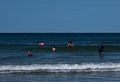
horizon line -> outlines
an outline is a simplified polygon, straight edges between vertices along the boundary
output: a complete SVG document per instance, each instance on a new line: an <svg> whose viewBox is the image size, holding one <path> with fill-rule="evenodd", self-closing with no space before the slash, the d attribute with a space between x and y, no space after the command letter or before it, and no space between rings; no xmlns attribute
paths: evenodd
<svg viewBox="0 0 120 82"><path fill-rule="evenodd" d="M120 33L120 32L0 32L1 33L22 33L20 34L25 33Z"/></svg>

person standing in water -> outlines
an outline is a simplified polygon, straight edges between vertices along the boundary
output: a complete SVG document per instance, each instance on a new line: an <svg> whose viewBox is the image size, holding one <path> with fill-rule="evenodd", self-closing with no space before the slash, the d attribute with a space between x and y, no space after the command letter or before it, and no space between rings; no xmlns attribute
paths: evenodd
<svg viewBox="0 0 120 82"><path fill-rule="evenodd" d="M27 51L27 54L29 57L32 56L32 52L31 51Z"/></svg>
<svg viewBox="0 0 120 82"><path fill-rule="evenodd" d="M45 45L46 44L42 41L37 44L41 47L44 47Z"/></svg>
<svg viewBox="0 0 120 82"><path fill-rule="evenodd" d="M103 44L99 47L98 51L100 59L101 58L103 58L103 56L102 52L104 51L104 47Z"/></svg>
<svg viewBox="0 0 120 82"><path fill-rule="evenodd" d="M52 48L53 53L54 52L56 51L56 47L54 45Z"/></svg>
<svg viewBox="0 0 120 82"><path fill-rule="evenodd" d="M69 41L67 45L70 49L71 47L72 49L73 45L72 41Z"/></svg>

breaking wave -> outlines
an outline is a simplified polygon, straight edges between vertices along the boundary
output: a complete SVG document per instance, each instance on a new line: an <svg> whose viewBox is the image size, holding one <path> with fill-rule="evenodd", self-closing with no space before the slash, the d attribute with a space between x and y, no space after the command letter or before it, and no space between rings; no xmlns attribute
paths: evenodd
<svg viewBox="0 0 120 82"><path fill-rule="evenodd" d="M25 65L0 65L0 73L39 73L43 72L52 73L52 72L58 73L62 72L61 73L78 72L100 72L115 71L120 71L120 63L102 63L98 64L90 63L88 64L41 64Z"/></svg>

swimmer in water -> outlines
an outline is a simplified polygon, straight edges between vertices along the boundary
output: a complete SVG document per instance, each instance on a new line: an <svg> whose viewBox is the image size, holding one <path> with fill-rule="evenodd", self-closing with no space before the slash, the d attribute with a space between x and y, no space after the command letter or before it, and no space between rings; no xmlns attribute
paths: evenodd
<svg viewBox="0 0 120 82"><path fill-rule="evenodd" d="M45 44L43 41L39 42L38 46L39 45L41 47L45 46Z"/></svg>
<svg viewBox="0 0 120 82"><path fill-rule="evenodd" d="M73 45L72 41L69 41L67 45L70 49L71 47L72 49Z"/></svg>
<svg viewBox="0 0 120 82"><path fill-rule="evenodd" d="M32 52L31 51L27 51L27 54L29 57L32 56Z"/></svg>
<svg viewBox="0 0 120 82"><path fill-rule="evenodd" d="M54 52L56 51L56 47L54 45L52 48L53 53Z"/></svg>
<svg viewBox="0 0 120 82"><path fill-rule="evenodd" d="M98 50L99 56L103 58L103 54L101 53L104 51L104 47L105 46L101 45Z"/></svg>

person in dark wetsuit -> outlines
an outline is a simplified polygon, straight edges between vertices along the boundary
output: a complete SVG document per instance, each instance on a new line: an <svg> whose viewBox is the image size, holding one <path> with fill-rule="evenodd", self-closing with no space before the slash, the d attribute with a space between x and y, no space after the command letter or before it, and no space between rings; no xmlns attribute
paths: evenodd
<svg viewBox="0 0 120 82"><path fill-rule="evenodd" d="M101 45L98 50L99 56L101 58L103 58L103 54L101 53L104 51L104 47L105 46Z"/></svg>
<svg viewBox="0 0 120 82"><path fill-rule="evenodd" d="M71 47L72 49L73 45L72 41L69 41L67 45L70 49Z"/></svg>

